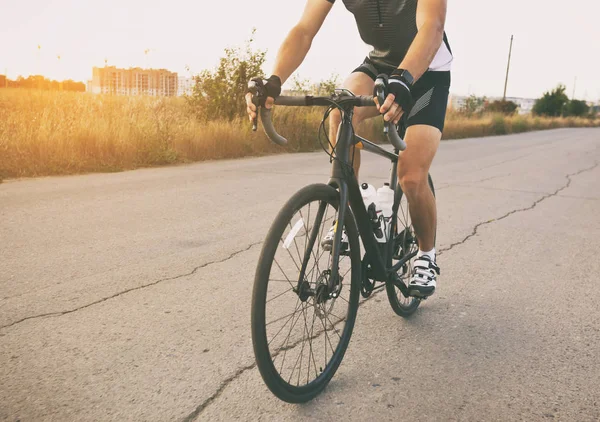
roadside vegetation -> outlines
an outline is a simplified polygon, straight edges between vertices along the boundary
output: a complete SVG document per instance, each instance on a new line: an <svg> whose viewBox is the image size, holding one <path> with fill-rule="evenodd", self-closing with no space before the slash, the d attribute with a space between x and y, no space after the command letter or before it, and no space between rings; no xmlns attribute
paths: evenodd
<svg viewBox="0 0 600 422"><path fill-rule="evenodd" d="M33 89L0 89L0 179L7 178L103 171L117 171L141 167L217 159L245 157L286 152L306 152L320 149L317 132L324 110L316 108L278 108L274 114L274 122L279 131L290 140L289 147L283 148L271 144L262 132L252 133L249 121L244 116L244 96L248 79L260 71L264 62L264 52L252 50L250 42L242 49L227 49L217 69L200 73L197 77L197 85L192 95L182 98L104 96L84 93ZM470 98L463 110L449 110L444 139L452 139L514 133L551 128L600 126L600 120L589 117L562 117L564 110L575 109L579 106L561 98L559 114L521 116L516 113L516 108L509 104L485 105L484 99ZM315 84L298 78L293 81L293 91L304 94L310 93L327 94L338 84L337 76ZM376 142L382 141L381 119L374 119L358 129L360 134Z"/></svg>

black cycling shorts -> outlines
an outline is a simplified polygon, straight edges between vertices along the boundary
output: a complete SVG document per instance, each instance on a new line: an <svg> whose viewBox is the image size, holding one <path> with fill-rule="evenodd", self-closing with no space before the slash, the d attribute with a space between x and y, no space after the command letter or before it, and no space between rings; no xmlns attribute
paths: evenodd
<svg viewBox="0 0 600 422"><path fill-rule="evenodd" d="M451 78L449 71L427 71L420 79L416 81L411 89L411 92L415 101L412 109L408 116L402 116L407 128L413 125L426 125L435 127L443 131L449 94L449 90ZM375 63L367 57L363 63L352 72L361 72L369 76L375 81L377 75L383 73L389 75L397 68L391 66Z"/></svg>

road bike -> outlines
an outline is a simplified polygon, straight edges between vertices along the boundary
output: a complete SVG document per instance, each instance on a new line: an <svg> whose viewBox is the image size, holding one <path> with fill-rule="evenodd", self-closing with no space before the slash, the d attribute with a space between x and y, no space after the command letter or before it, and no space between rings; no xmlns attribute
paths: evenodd
<svg viewBox="0 0 600 422"><path fill-rule="evenodd" d="M280 106L327 106L319 133L324 132L326 119L333 110L339 110L342 117L335 146L327 150L332 162L331 176L327 184L312 184L301 189L288 200L276 217L265 239L256 269L251 308L251 326L253 346L257 365L263 380L274 395L287 402L298 403L309 401L324 389L338 369L349 343L359 307L359 296L366 298L384 288L395 314L408 318L420 305L420 298L410 296L407 288L412 269L411 261L418 253L418 244L411 223L406 199L397 180L398 154L407 147L394 124L384 123L384 129L393 148L392 152L355 134L352 123L354 108L375 106L373 96L356 96L346 90L337 90L333 95L325 97L281 96L274 103ZM366 208L352 165L355 147L390 160L392 166L389 184L395 191L391 218L386 228L388 240L383 243L376 240L373 211ZM266 134L275 144L284 145L288 142L275 131L271 118L271 110L261 107L259 113ZM332 225L336 227L332 245L328 248L322 245L322 239ZM378 102L383 105L384 89L381 80L376 80ZM257 85L252 85L253 101L258 104L262 93ZM365 252L361 257L361 242ZM430 175L429 186L434 190Z"/></svg>

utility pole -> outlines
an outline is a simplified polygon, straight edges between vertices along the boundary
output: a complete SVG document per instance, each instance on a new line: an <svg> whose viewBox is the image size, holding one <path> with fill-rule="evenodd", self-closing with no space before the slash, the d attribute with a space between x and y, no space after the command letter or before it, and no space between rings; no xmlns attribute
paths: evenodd
<svg viewBox="0 0 600 422"><path fill-rule="evenodd" d="M575 93L577 78L575 75L573 90L572 96L572 100L576 99L575 98Z"/></svg>
<svg viewBox="0 0 600 422"><path fill-rule="evenodd" d="M503 101L507 100L506 99L506 95L508 78L509 74L510 64L512 49L513 39L513 35L511 35L511 38L509 52L507 68L506 75L505 84L504 88Z"/></svg>

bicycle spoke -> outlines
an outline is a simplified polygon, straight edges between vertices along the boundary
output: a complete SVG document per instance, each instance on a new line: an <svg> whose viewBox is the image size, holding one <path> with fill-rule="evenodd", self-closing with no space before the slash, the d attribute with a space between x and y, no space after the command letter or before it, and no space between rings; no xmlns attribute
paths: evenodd
<svg viewBox="0 0 600 422"><path fill-rule="evenodd" d="M335 328L335 324L332 323L327 314L325 314L325 316L328 322L331 324L332 328ZM337 330L334 329L333 331L334 331L340 340L341 340L341 337L337 331ZM340 322L342 321L337 321L336 324Z"/></svg>
<svg viewBox="0 0 600 422"><path fill-rule="evenodd" d="M293 241L297 252L300 264L301 266L303 262L303 259L301 255L300 254L298 246L296 240L297 235L293 237ZM291 224L291 220L288 224L290 227L290 229L293 229L293 227ZM302 219L302 215L301 217L302 223L304 227L304 224Z"/></svg>
<svg viewBox="0 0 600 422"><path fill-rule="evenodd" d="M293 288L291 289L295 288L294 284L291 281L287 276L283 270L280 265L275 258L273 260L276 264L279 269L287 280L287 281L290 285Z"/></svg>
<svg viewBox="0 0 600 422"><path fill-rule="evenodd" d="M266 301L268 302L265 303L268 303L282 296L291 291L293 292L293 289L291 288L282 293Z"/></svg>
<svg viewBox="0 0 600 422"><path fill-rule="evenodd" d="M269 346L285 327L288 323L288 322L292 320L293 317L299 308L298 304L301 303L299 299L297 299L296 309L295 309L294 313L292 313L290 317L286 322L275 335L267 344ZM268 325L270 324L266 324L266 326Z"/></svg>
<svg viewBox="0 0 600 422"><path fill-rule="evenodd" d="M283 366L285 361L285 357L288 349L287 346L289 343L289 339L293 330L293 329L300 318L300 315L294 322L290 329L290 330L286 338L282 344L282 347L284 343L285 345L286 346L280 348L280 350L284 350L284 355L283 355L281 367L280 373L280 375L283 370ZM302 313L299 314L302 315Z"/></svg>
<svg viewBox="0 0 600 422"><path fill-rule="evenodd" d="M349 304L349 301L345 298L343 296L339 296L339 298L343 299L345 301Z"/></svg>
<svg viewBox="0 0 600 422"><path fill-rule="evenodd" d="M315 371L315 378L317 378L318 374L316 370L316 364L312 348L312 338L310 338L309 339L309 358L308 356L309 361L309 365L307 371L307 384L309 383L310 371L310 358L312 357L314 367ZM314 329L314 323L316 315L316 314L313 310L313 319L311 329L311 337Z"/></svg>
<svg viewBox="0 0 600 422"><path fill-rule="evenodd" d="M280 321L295 314L297 312L298 308L295 308L297 309L293 312L289 314L279 318L275 320L265 324L265 326L267 326L279 321ZM299 302L299 299L298 300Z"/></svg>
<svg viewBox="0 0 600 422"><path fill-rule="evenodd" d="M300 272L300 268L296 262L292 254L289 249L290 248L286 248L284 243L283 239L280 238L280 241L284 248L288 253L290 257L294 263L299 272Z"/></svg>
<svg viewBox="0 0 600 422"><path fill-rule="evenodd" d="M300 377L301 369L301 365L304 348L305 347L304 334L303 335L302 342L302 346L299 354L293 367L292 366L292 371L289 378L287 382L290 383L291 380L293 376L297 365L299 360L300 362L298 373ZM305 320L304 328L303 333L308 333L308 329L306 325L306 318L303 310L304 321ZM299 380L298 383L299 385Z"/></svg>
<svg viewBox="0 0 600 422"><path fill-rule="evenodd" d="M335 350L332 345L328 335L327 336L327 331L326 324L322 321L324 320L320 319L321 323L323 326L325 334L325 338L331 349L332 353L332 356L335 352ZM327 346L327 344L326 343L325 346L325 350Z"/></svg>

